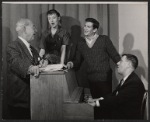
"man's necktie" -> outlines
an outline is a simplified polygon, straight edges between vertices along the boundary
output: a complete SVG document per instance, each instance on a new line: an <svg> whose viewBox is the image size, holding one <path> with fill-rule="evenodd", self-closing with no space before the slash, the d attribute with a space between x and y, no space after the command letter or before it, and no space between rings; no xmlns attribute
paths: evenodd
<svg viewBox="0 0 150 122"><path fill-rule="evenodd" d="M118 93L118 92L124 81L125 80L121 79L119 84L117 88L115 89L117 90L115 94L116 94L117 97Z"/></svg>
<svg viewBox="0 0 150 122"><path fill-rule="evenodd" d="M124 79L121 79L119 86L120 87L123 85L124 81Z"/></svg>
<svg viewBox="0 0 150 122"><path fill-rule="evenodd" d="M36 59L36 55L34 51L34 49L30 44L30 48L33 58L33 63L32 61L33 65L38 65L39 63L38 64L38 59Z"/></svg>

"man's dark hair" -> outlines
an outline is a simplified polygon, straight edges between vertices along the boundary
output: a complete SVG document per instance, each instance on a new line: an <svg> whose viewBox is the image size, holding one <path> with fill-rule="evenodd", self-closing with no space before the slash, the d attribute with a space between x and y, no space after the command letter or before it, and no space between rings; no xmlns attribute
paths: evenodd
<svg viewBox="0 0 150 122"><path fill-rule="evenodd" d="M96 27L98 30L99 26L99 23L96 19L92 18L88 18L84 21L88 22L92 22L93 24L93 26L94 30Z"/></svg>
<svg viewBox="0 0 150 122"><path fill-rule="evenodd" d="M129 54L124 54L121 56L126 56L127 60L130 60L131 61L132 65L134 68L135 70L137 68L138 64L138 59L135 55Z"/></svg>
<svg viewBox="0 0 150 122"><path fill-rule="evenodd" d="M47 14L47 15L51 14L55 14L59 17L60 17L60 13L54 9L52 9L48 11Z"/></svg>

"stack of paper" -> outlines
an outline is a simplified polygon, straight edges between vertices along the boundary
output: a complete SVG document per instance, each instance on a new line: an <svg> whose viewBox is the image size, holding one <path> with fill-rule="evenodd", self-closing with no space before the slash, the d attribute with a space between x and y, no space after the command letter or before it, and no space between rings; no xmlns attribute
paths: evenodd
<svg viewBox="0 0 150 122"><path fill-rule="evenodd" d="M39 68L43 71L55 71L64 70L62 68L65 66L62 64L52 64L50 65L45 66L47 67L41 68Z"/></svg>

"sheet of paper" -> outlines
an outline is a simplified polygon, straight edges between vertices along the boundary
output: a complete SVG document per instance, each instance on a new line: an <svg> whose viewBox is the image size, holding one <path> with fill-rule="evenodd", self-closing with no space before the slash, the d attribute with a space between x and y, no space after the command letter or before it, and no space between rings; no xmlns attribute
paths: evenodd
<svg viewBox="0 0 150 122"><path fill-rule="evenodd" d="M47 67L41 68L39 68L43 71L54 71L63 70L62 67L63 69L63 64L52 64L50 65L45 66Z"/></svg>

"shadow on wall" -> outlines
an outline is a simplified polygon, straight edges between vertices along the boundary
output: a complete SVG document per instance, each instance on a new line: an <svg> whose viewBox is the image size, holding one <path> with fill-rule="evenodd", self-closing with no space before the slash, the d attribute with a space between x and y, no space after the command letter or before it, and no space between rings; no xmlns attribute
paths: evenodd
<svg viewBox="0 0 150 122"><path fill-rule="evenodd" d="M132 34L130 33L129 33L125 35L123 43L123 53L129 53L134 55L137 56L139 63L139 64L135 72L136 72L143 82L146 90L147 88L148 90L148 78L147 74L148 68L145 63L144 59L140 50L136 49L133 49L134 43L134 38Z"/></svg>
<svg viewBox="0 0 150 122"><path fill-rule="evenodd" d="M71 37L70 36L70 40L69 45L67 50L68 54L66 55L68 55L67 59L70 60L72 60L75 55L76 48L79 38L81 35L81 31L80 22L76 19L72 17L66 16L62 16L61 19L62 24L62 28L63 28L68 31Z"/></svg>
<svg viewBox="0 0 150 122"><path fill-rule="evenodd" d="M67 59L69 60L73 60L75 57L75 55L77 48L78 41L83 37L81 37L82 33L82 30L80 21L72 17L66 16L62 16L62 28L66 29L70 34L71 35L70 42L69 46L67 50L68 54L66 55L68 55ZM84 87L89 87L88 85L86 74L86 66L85 62L83 62L80 68L80 70L76 71L76 76L78 83L79 86Z"/></svg>
<svg viewBox="0 0 150 122"><path fill-rule="evenodd" d="M68 16L62 16L61 19L62 24L62 28L66 29L71 35L71 27L75 25L81 26L80 25L80 24L79 20L76 19L72 17Z"/></svg>

